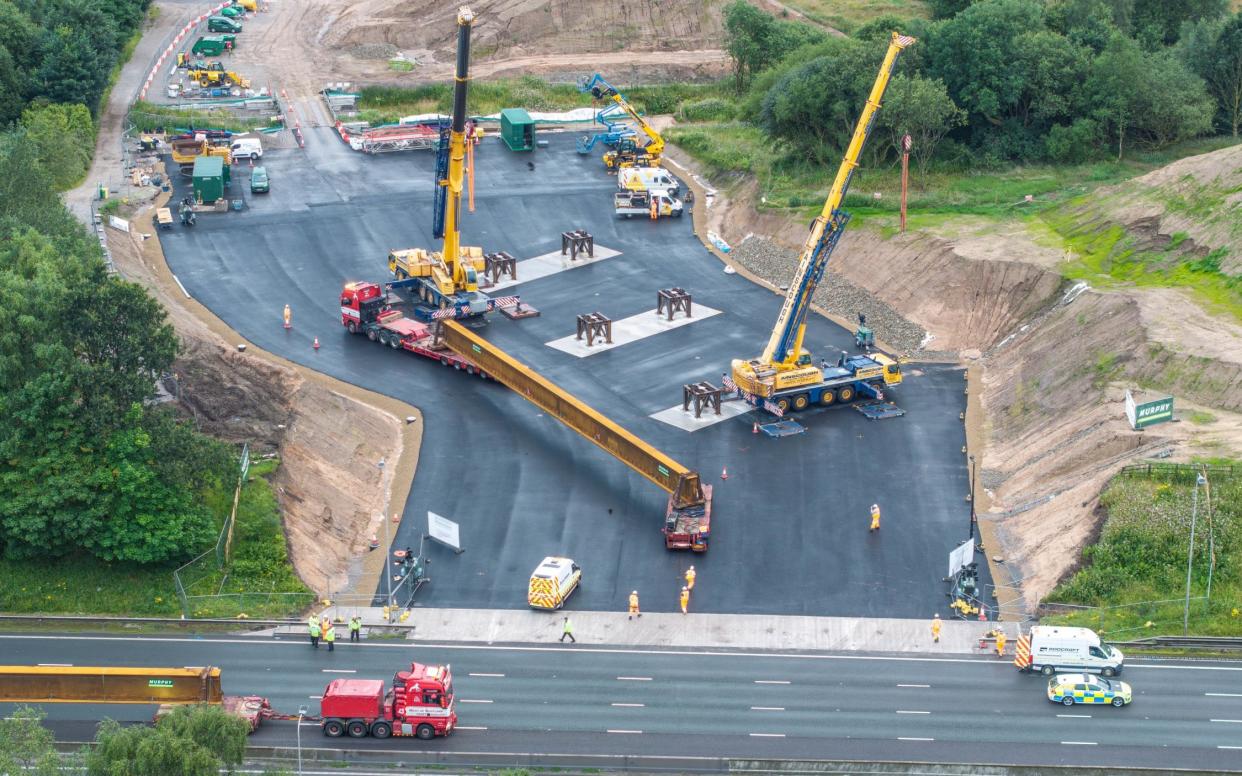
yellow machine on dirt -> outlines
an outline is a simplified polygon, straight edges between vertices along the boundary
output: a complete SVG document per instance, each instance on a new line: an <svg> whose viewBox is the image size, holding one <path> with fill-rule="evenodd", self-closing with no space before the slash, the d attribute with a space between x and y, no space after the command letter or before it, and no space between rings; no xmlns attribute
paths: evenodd
<svg viewBox="0 0 1242 776"><path fill-rule="evenodd" d="M660 165L665 142L660 134L624 97L617 89L609 84L601 74L597 73L579 87L581 92L589 92L595 100L610 100L626 114L648 138L646 146L639 146L630 138L621 138L616 144L615 148L605 153L602 159L608 171L634 166L656 167Z"/></svg>
<svg viewBox="0 0 1242 776"><path fill-rule="evenodd" d="M230 85L234 85L244 88L249 88L250 83L248 79L233 71L226 71L220 62L213 62L204 66L192 66L187 73L188 77L204 88Z"/></svg>
<svg viewBox="0 0 1242 776"><path fill-rule="evenodd" d="M915 42L914 38L894 32L885 57L822 211L813 223L802 250L797 273L790 284L782 308L764 351L758 358L733 360L732 365L732 387L747 401L780 416L790 409L801 410L814 404L825 405L849 402L861 394L882 400L884 387L900 384L902 377L898 361L879 353L849 356L843 353L834 366L822 360L818 367L803 347L806 319L814 292L850 216L840 208L900 53Z"/></svg>

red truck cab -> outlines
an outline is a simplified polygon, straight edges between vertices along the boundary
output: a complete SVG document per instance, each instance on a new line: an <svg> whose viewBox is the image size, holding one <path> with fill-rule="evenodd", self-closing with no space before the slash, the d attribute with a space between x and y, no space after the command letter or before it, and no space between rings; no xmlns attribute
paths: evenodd
<svg viewBox="0 0 1242 776"><path fill-rule="evenodd" d="M386 692L383 680L353 679L335 679L326 687L321 703L322 730L329 738L342 736L386 738L390 736L415 736L424 740L452 733L457 721L455 710L450 666L429 666L413 662L409 670L396 672L392 688Z"/></svg>
<svg viewBox="0 0 1242 776"><path fill-rule="evenodd" d="M385 295L379 284L363 281L346 283L343 287L340 300L342 323L351 333L357 333L364 329L365 325L375 321L386 305Z"/></svg>

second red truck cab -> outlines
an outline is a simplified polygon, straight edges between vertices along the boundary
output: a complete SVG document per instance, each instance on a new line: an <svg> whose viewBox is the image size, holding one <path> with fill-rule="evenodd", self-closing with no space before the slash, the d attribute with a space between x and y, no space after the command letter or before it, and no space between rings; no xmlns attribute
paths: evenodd
<svg viewBox="0 0 1242 776"><path fill-rule="evenodd" d="M329 737L343 736L386 738L390 736L414 736L426 740L442 735L450 735L457 723L450 667L412 663L409 670L396 672L392 689L386 691L383 680L355 679L336 679L328 684L321 702L322 731Z"/></svg>

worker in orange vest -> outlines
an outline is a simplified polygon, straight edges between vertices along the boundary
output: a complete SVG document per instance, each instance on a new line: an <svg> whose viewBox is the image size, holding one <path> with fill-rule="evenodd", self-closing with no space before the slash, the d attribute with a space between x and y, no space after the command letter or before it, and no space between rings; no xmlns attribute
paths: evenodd
<svg viewBox="0 0 1242 776"><path fill-rule="evenodd" d="M291 309L289 304L285 304L283 312L284 326L285 329L291 329Z"/></svg>
<svg viewBox="0 0 1242 776"><path fill-rule="evenodd" d="M998 630L996 637L996 653L998 657L1003 657L1007 638L1003 630Z"/></svg>
<svg viewBox="0 0 1242 776"><path fill-rule="evenodd" d="M639 606L639 597L637 591L633 590L629 597L629 619L632 620L636 616L641 617L641 612Z"/></svg>
<svg viewBox="0 0 1242 776"><path fill-rule="evenodd" d="M693 590L696 577L696 572L692 564L685 573L686 586L689 590Z"/></svg>
<svg viewBox="0 0 1242 776"><path fill-rule="evenodd" d="M938 614L935 614L931 623L931 630L934 643L938 643L940 639L940 635L942 626L942 622Z"/></svg>
<svg viewBox="0 0 1242 776"><path fill-rule="evenodd" d="M873 532L880 529L880 509L877 504L873 504L870 509L871 521L869 530Z"/></svg>
<svg viewBox="0 0 1242 776"><path fill-rule="evenodd" d="M688 614L688 606L690 598L690 592L688 587L684 586L682 587L680 595L680 606L683 614Z"/></svg>

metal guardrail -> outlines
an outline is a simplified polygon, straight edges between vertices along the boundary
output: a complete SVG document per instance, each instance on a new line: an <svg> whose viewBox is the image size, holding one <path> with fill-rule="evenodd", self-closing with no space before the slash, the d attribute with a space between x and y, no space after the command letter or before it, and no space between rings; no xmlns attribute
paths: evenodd
<svg viewBox="0 0 1242 776"><path fill-rule="evenodd" d="M0 614L0 622L26 623L111 625L152 624L185 627L207 624L238 626L283 627L289 626L300 627L305 625L305 620L277 619L253 619L245 618L233 619L211 618L196 619L143 617L122 617L71 615L39 615ZM415 630L416 625L392 624L364 624L364 627L411 631Z"/></svg>
<svg viewBox="0 0 1242 776"><path fill-rule="evenodd" d="M1230 651L1242 651L1242 637L1230 637L1158 636L1126 642L1109 642L1114 644L1132 649L1157 648L1177 648L1197 650Z"/></svg>

